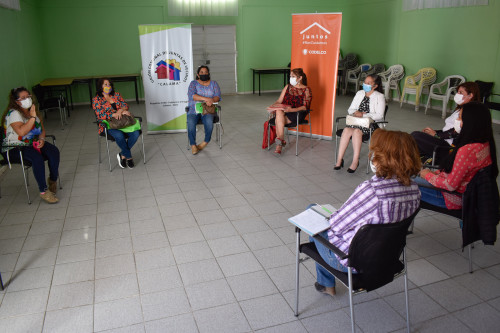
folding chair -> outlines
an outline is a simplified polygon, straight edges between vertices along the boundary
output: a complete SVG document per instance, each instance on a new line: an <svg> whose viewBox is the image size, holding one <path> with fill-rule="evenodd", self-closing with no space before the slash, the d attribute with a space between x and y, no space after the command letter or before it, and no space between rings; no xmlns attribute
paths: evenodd
<svg viewBox="0 0 500 333"><path fill-rule="evenodd" d="M4 159L1 163L5 165L14 164L20 164L22 171L24 180L25 188L28 200L28 204L32 204L30 197L28 188L29 184L29 177L26 172L32 167L31 163L28 161L24 161L23 154L23 146L15 145L4 145L2 142L1 148L19 148L20 162L11 162L9 156L9 151L2 153ZM51 138L53 146L57 145L56 144L56 139L54 135L46 135L45 138ZM59 188L62 189L60 177L58 179L59 184ZM3 143L3 138L2 141Z"/></svg>
<svg viewBox="0 0 500 333"><path fill-rule="evenodd" d="M297 114L296 127L291 124L285 124L286 133L287 137L287 141L290 142L289 135L289 128L295 129L296 133L296 156L298 156L298 147L299 133L298 126L303 125L309 125L310 131L310 137L311 149L313 148L312 135L312 130L311 117L310 113L313 111L308 109L309 110L298 111ZM268 135L267 142L268 144L267 149L270 150L270 127L275 125L275 118L271 112L268 117L268 127L267 131Z"/></svg>
<svg viewBox="0 0 500 333"><path fill-rule="evenodd" d="M400 275L404 275L406 308L407 332L410 332L409 303L405 245L408 229L419 210L417 209L411 216L399 222L386 224L370 224L362 226L357 232L353 238L347 254L333 245L326 239L319 235L313 237L333 252L341 259L348 259L348 272L342 272L334 269L326 263L318 252L314 242L300 244L300 229L296 226L296 293L295 316L298 316L299 300L299 273L300 263L306 259L300 259L300 252L312 259L331 273L334 277L348 288L352 331L355 332L355 324L353 295L377 289L391 282Z"/></svg>
<svg viewBox="0 0 500 333"><path fill-rule="evenodd" d="M114 142L115 142L115 140L113 136L108 134L107 128L105 124L100 120L96 118L96 122L98 130L101 123L104 127L104 131L100 133L98 131L98 138L99 160L99 165L101 162L101 138L105 138L108 158L109 167L109 171L112 172L111 161L110 156L109 145L109 141ZM136 116L134 118L139 120L141 127L140 132L142 143L143 163L146 164L146 158L144 142L144 138L142 128L142 117Z"/></svg>

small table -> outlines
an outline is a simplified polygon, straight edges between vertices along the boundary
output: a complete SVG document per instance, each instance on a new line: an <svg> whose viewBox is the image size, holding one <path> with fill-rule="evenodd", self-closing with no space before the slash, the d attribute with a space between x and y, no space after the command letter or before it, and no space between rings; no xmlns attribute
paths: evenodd
<svg viewBox="0 0 500 333"><path fill-rule="evenodd" d="M261 75L264 74L283 74L284 86L287 84L288 78L290 72L290 68L288 67L277 67L275 68L250 68L253 72L252 78L253 88L253 94L255 94L255 74L258 74L259 92L259 97L261 94Z"/></svg>
<svg viewBox="0 0 500 333"><path fill-rule="evenodd" d="M93 76L80 76L78 77L73 77L73 84L85 84L88 86L89 94L90 105L92 106L92 98L93 100L92 91L92 86Z"/></svg>
<svg viewBox="0 0 500 333"><path fill-rule="evenodd" d="M114 82L134 82L136 99L137 104L139 104L138 91L138 87L137 82L140 75L140 74L136 73L132 73L134 74L124 74L110 75L106 75L94 76L96 83L98 79L103 78L108 78L112 80Z"/></svg>
<svg viewBox="0 0 500 333"><path fill-rule="evenodd" d="M46 87L52 88L55 87L60 87L64 88L65 96L66 94L66 101L70 101L71 107L72 110L73 108L73 102L71 90L71 85L75 79L71 78L49 78L51 79L46 79L41 82L40 83L41 86ZM68 97L68 90L69 92L69 100ZM68 115L69 117L69 112Z"/></svg>

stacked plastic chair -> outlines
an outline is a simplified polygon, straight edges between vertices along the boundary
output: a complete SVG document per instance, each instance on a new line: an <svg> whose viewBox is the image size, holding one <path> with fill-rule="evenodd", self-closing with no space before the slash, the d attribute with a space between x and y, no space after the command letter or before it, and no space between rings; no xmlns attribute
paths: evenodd
<svg viewBox="0 0 500 333"><path fill-rule="evenodd" d="M431 105L431 99L439 100L442 101L442 118L445 119L450 99L453 100L453 96L457 93L457 87L466 81L464 77L460 75L452 75L446 77L442 82L431 85L429 95L424 113L427 114L427 110Z"/></svg>
<svg viewBox="0 0 500 333"><path fill-rule="evenodd" d="M343 94L345 95L347 92L349 84L354 84L354 92L358 91L356 90L359 85L360 78L361 74L368 71L372 68L372 64L364 63L366 64L362 64L358 67L347 71L344 88Z"/></svg>
<svg viewBox="0 0 500 333"><path fill-rule="evenodd" d="M389 69L383 72L379 73L381 77L386 99L388 101L392 99L392 94L389 92L392 90L396 90L398 94L398 101L401 97L401 92L399 82L405 75L404 68L402 65L398 64L397 65L393 65L389 67Z"/></svg>
<svg viewBox="0 0 500 333"><path fill-rule="evenodd" d="M348 70L355 68L358 66L358 58L356 54L354 53L348 53L343 59L339 60L338 71L338 87L344 87L345 77Z"/></svg>
<svg viewBox="0 0 500 333"><path fill-rule="evenodd" d="M368 75L377 74L378 74L385 71L385 65L382 63L378 63L374 65L373 65L371 69L365 72L362 72L360 75L358 83L358 87L361 87L364 81Z"/></svg>
<svg viewBox="0 0 500 333"><path fill-rule="evenodd" d="M406 77L403 90L402 95L400 99L400 107L402 107L403 102L407 102L406 94L411 94L415 95L415 111L419 111L420 100L422 94L429 94L429 88L436 80L436 70L430 67L419 69L419 71L415 74Z"/></svg>

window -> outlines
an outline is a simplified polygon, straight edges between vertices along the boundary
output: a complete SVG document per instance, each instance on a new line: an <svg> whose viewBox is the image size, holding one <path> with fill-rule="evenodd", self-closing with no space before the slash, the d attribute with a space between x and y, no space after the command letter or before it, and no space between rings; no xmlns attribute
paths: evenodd
<svg viewBox="0 0 500 333"><path fill-rule="evenodd" d="M238 0L168 0L168 15L171 16L238 16Z"/></svg>

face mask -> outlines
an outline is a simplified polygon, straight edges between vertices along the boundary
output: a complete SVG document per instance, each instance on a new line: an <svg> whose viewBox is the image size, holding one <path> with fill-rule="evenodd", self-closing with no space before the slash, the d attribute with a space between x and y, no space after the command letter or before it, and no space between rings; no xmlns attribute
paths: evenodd
<svg viewBox="0 0 500 333"><path fill-rule="evenodd" d="M290 77L290 81L289 81L292 86L296 86L298 83L296 78L294 77Z"/></svg>
<svg viewBox="0 0 500 333"><path fill-rule="evenodd" d="M461 129L461 120L457 119L454 122L454 130L458 133L460 133Z"/></svg>
<svg viewBox="0 0 500 333"><path fill-rule="evenodd" d="M376 166L372 163L372 159L374 158L370 159L369 164L372 171L372 172L376 174L377 168L376 170Z"/></svg>
<svg viewBox="0 0 500 333"><path fill-rule="evenodd" d="M372 86L367 84L363 83L363 90L368 93L369 92L372 90Z"/></svg>
<svg viewBox="0 0 500 333"><path fill-rule="evenodd" d="M459 93L455 94L454 99L455 103L458 105L459 105L463 104L464 100L464 96L461 94L457 94Z"/></svg>
<svg viewBox="0 0 500 333"><path fill-rule="evenodd" d="M21 104L22 108L27 109L28 109L32 106L33 102L32 104L32 99L29 97L21 101Z"/></svg>
<svg viewBox="0 0 500 333"><path fill-rule="evenodd" d="M104 88L103 86L103 92L107 94L109 94L112 90L113 89L109 86L105 86Z"/></svg>
<svg viewBox="0 0 500 333"><path fill-rule="evenodd" d="M202 74L204 75L199 75L201 81L209 81L210 79L210 74Z"/></svg>

